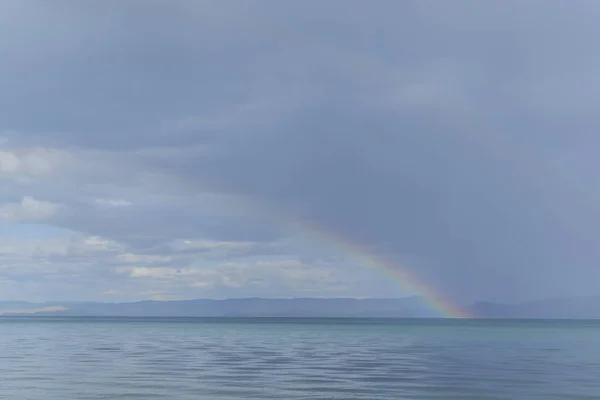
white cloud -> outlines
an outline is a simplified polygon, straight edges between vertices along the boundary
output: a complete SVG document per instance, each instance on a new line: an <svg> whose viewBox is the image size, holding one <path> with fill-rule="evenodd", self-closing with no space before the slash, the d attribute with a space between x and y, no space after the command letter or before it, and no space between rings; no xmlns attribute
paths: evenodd
<svg viewBox="0 0 600 400"><path fill-rule="evenodd" d="M97 257L103 254L111 254L124 251L124 247L115 241L97 236L91 236L76 234L71 236L47 239L36 240L26 243L25 247L33 254L40 257L57 256L64 256L65 260L70 257L79 257L84 256Z"/></svg>
<svg viewBox="0 0 600 400"><path fill-rule="evenodd" d="M112 253L122 251L124 250L124 246L115 241L98 236L86 236L85 238L73 241L72 247L74 251L81 253Z"/></svg>
<svg viewBox="0 0 600 400"><path fill-rule="evenodd" d="M12 173L18 171L20 165L20 161L18 157L14 153L5 151L0 151L0 172L5 173Z"/></svg>
<svg viewBox="0 0 600 400"><path fill-rule="evenodd" d="M207 250L224 249L232 250L241 249L246 249L251 247L255 245L255 243L249 242L227 242L221 241L199 240L184 240L181 247L185 249Z"/></svg>
<svg viewBox="0 0 600 400"><path fill-rule="evenodd" d="M191 276L212 276L216 275L216 272L211 270L206 270L186 268L156 267L158 268L142 267L137 266L133 267L118 267L116 272L129 274L128 275L133 278L144 278L167 279L179 279L183 277L187 278Z"/></svg>
<svg viewBox="0 0 600 400"><path fill-rule="evenodd" d="M13 254L18 253L18 248L13 244L8 242L7 238L3 238L1 239L2 243L0 245L0 255L9 255Z"/></svg>
<svg viewBox="0 0 600 400"><path fill-rule="evenodd" d="M120 199L103 198L99 199L95 199L94 202L95 203L101 206L118 207L128 207L133 205L134 204L130 201L124 199Z"/></svg>
<svg viewBox="0 0 600 400"><path fill-rule="evenodd" d="M315 266L310 264L306 264L298 260L283 260L279 261L260 261L256 262L255 267L263 272L279 275L290 283L294 288L311 290L318 289L331 285L340 284L346 282L346 280L338 269L322 266Z"/></svg>
<svg viewBox="0 0 600 400"><path fill-rule="evenodd" d="M214 287L214 282L208 281L196 281L190 285L191 287L198 288L210 288Z"/></svg>
<svg viewBox="0 0 600 400"><path fill-rule="evenodd" d="M21 202L15 203L10 203L0 206L0 220L19 221L41 221L50 218L56 214L60 207L58 204L33 198L29 196L24 196Z"/></svg>
<svg viewBox="0 0 600 400"><path fill-rule="evenodd" d="M0 149L0 174L17 177L40 177L49 175L55 171L66 156L66 153L57 149L34 148L32 149L24 149L20 150L16 149Z"/></svg>
<svg viewBox="0 0 600 400"><path fill-rule="evenodd" d="M244 289L260 287L284 287L298 291L338 290L342 286L348 285L351 281L346 278L335 269L331 268L306 264L296 260L282 260L278 261L236 262L222 263L213 268L138 267L120 267L116 270L121 274L125 274L132 278L144 278L177 283L183 286L206 289L218 287Z"/></svg>
<svg viewBox="0 0 600 400"><path fill-rule="evenodd" d="M118 254L124 252L124 246L114 241L96 236L89 236L78 234L72 234L67 236L38 239L32 239L4 237L0 237L0 263L5 266L19 267L22 271L40 268L40 262L45 265L44 269L48 270L51 268L71 270L73 266L78 267L83 265L109 263Z"/></svg>
<svg viewBox="0 0 600 400"><path fill-rule="evenodd" d="M173 257L170 256L158 255L136 254L128 253L124 253L116 256L117 261L125 263L136 264L144 264L163 263L172 261Z"/></svg>

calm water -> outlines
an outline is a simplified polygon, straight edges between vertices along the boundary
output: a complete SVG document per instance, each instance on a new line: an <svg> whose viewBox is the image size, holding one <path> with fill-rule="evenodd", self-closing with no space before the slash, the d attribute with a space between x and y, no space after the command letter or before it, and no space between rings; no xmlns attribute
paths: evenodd
<svg viewBox="0 0 600 400"><path fill-rule="evenodd" d="M392 399L600 399L600 322L354 320L321 320L299 319L271 320L217 319L213 320L85 319L5 319L0 319L0 399L50 399Z"/></svg>

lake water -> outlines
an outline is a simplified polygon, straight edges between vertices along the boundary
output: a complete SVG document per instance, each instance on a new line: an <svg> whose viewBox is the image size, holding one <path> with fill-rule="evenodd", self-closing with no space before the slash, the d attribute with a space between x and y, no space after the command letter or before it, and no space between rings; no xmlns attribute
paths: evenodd
<svg viewBox="0 0 600 400"><path fill-rule="evenodd" d="M1 318L0 323L0 400L101 399L382 399L600 399L600 322L564 321L399 320L333 319L133 319Z"/></svg>

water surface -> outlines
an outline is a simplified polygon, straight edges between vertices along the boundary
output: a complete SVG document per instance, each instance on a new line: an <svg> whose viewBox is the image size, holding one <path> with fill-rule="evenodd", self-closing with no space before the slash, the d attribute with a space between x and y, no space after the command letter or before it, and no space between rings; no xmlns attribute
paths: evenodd
<svg viewBox="0 0 600 400"><path fill-rule="evenodd" d="M370 399L600 399L600 322L586 321L412 320L347 319L153 319L68 318L0 318L0 398L20 400L109 399Z"/></svg>

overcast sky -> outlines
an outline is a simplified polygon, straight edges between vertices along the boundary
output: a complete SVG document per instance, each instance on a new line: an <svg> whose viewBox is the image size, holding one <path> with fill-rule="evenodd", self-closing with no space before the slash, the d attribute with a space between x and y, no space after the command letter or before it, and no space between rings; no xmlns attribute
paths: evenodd
<svg viewBox="0 0 600 400"><path fill-rule="evenodd" d="M581 294L600 294L600 197L598 181L600 138L600 54L598 50L600 3L592 0L466 1L221 1L149 0L145 1L3 0L0 11L0 300L89 300L116 301L146 299L321 296L401 297L412 293L362 264L359 259L297 226L298 221L311 220L327 230L392 259L459 303L480 300L509 301Z"/></svg>

